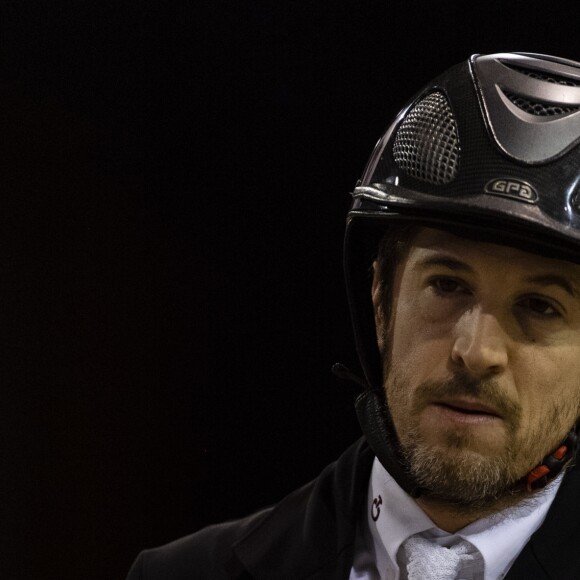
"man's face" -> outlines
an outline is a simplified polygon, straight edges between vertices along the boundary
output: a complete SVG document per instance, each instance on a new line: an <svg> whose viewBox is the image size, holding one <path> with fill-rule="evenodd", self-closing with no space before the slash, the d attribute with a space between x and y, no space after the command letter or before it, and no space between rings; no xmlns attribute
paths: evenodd
<svg viewBox="0 0 580 580"><path fill-rule="evenodd" d="M387 328L381 315L381 288L375 281L373 292L379 338L384 350L386 395L400 443L419 482L432 491L433 496L465 505L478 501L483 505L503 496L506 490L536 465L564 439L580 412L580 266L568 262L546 258L508 247L460 238L445 232L426 228L419 230L394 275L392 315Z"/></svg>

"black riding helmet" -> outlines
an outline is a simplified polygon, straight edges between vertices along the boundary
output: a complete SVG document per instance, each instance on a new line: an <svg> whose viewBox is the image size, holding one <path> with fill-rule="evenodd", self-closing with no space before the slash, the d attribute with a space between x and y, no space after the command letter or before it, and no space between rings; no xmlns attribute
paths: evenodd
<svg viewBox="0 0 580 580"><path fill-rule="evenodd" d="M345 242L345 272L348 296L357 349L368 387L357 400L357 414L370 446L383 464L408 493L417 496L422 492L408 476L384 397L381 359L378 351L370 289L371 267L380 240L392 224L405 221L446 229L562 259L580 262L580 72L580 63L549 56L526 53L501 53L490 55L474 55L469 60L450 69L430 83L409 102L379 141L353 194L353 203L348 215ZM576 436L574 427L564 443L567 453L548 456L540 467L548 464L549 472L541 468L542 477L526 480L529 489L543 486L557 475L575 452Z"/></svg>

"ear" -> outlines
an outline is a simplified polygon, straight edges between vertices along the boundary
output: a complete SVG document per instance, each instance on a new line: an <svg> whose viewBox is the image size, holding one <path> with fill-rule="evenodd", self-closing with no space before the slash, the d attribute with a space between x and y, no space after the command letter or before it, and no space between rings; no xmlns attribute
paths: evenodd
<svg viewBox="0 0 580 580"><path fill-rule="evenodd" d="M383 338L384 334L384 326L385 322L384 317L384 312L382 306L382 287L380 279L380 268L376 259L373 263L373 277L371 289L371 294L373 306L378 348L382 356L383 354L384 342Z"/></svg>

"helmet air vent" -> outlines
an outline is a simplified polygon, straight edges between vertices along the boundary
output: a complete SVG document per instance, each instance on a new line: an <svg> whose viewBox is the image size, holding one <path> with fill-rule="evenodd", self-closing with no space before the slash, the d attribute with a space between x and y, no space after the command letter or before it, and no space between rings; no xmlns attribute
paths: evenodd
<svg viewBox="0 0 580 580"><path fill-rule="evenodd" d="M580 64L542 55L498 53L500 54L471 57L472 72L482 111L491 136L500 150L515 160L534 165L552 162L558 158L580 142Z"/></svg>
<svg viewBox="0 0 580 580"><path fill-rule="evenodd" d="M540 116L549 116L562 115L574 112L580 109L580 106L566 106L556 105L549 103L534 101L507 91L503 91L507 98L520 109L529 114Z"/></svg>
<svg viewBox="0 0 580 580"><path fill-rule="evenodd" d="M574 112L580 109L580 106L568 106L545 102L536 101L509 91L503 90L504 94L520 109L530 114L540 116L550 116L566 114ZM555 84L574 87L580 86L580 81L570 78L554 74L550 74L518 66L506 65L513 70L538 80Z"/></svg>
<svg viewBox="0 0 580 580"><path fill-rule="evenodd" d="M448 183L454 180L458 172L459 160L459 141L456 122L446 97L441 91L436 91L429 94L413 106L407 114L397 131L393 146L393 157L398 167L410 176L421 181L439 185Z"/></svg>
<svg viewBox="0 0 580 580"><path fill-rule="evenodd" d="M500 62L511 69L541 81L568 86L576 87L580 85L580 80L574 79L560 75L542 72L538 70L535 70L509 64L502 60Z"/></svg>

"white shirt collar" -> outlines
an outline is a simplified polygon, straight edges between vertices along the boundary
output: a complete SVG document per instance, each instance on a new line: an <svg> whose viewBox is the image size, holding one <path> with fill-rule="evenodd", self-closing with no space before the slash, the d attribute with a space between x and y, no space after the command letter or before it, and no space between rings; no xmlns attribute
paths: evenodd
<svg viewBox="0 0 580 580"><path fill-rule="evenodd" d="M397 562L397 554L403 542L412 535L428 531L437 536L452 536L436 526L409 495L400 487L375 457L368 488L367 515L366 521L372 542L372 547L377 570L381 579L399 578L399 570ZM531 500L470 524L455 534L473 544L481 552L484 562L484 580L495 580L502 578L531 536L542 524L556 494L562 479L562 474L553 483Z"/></svg>

